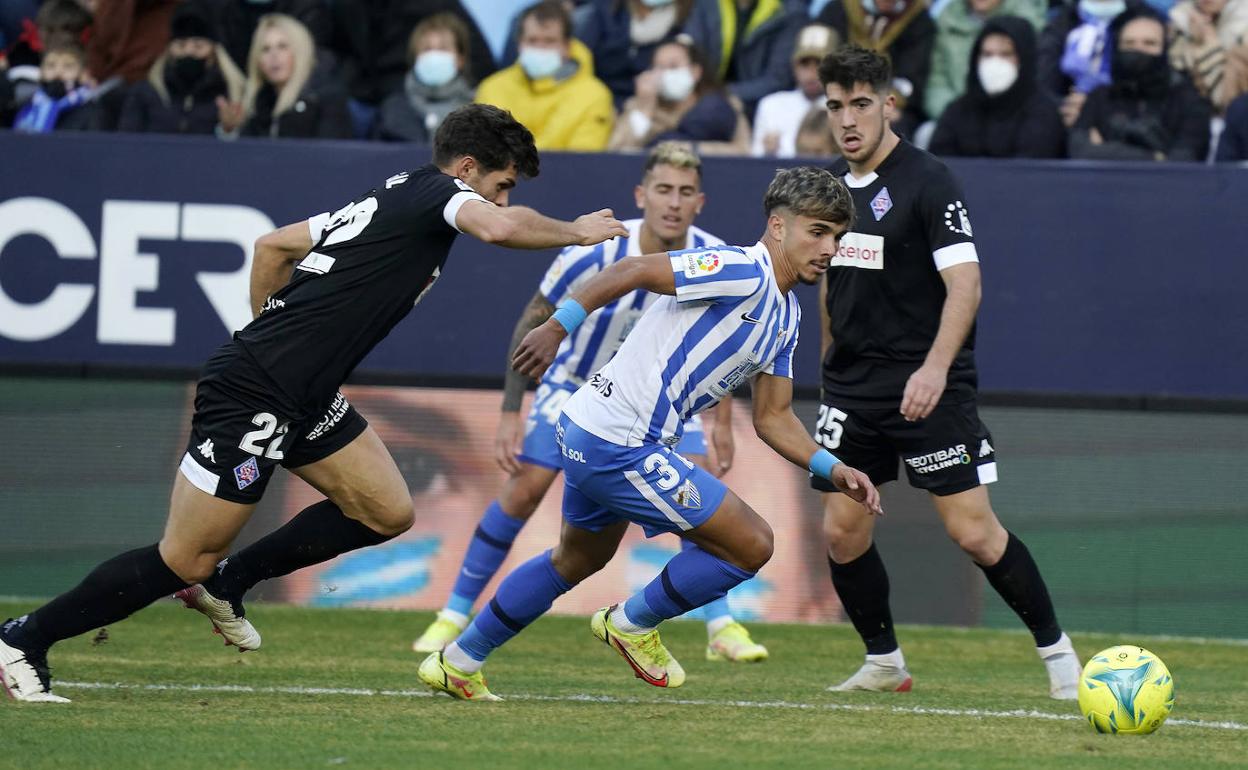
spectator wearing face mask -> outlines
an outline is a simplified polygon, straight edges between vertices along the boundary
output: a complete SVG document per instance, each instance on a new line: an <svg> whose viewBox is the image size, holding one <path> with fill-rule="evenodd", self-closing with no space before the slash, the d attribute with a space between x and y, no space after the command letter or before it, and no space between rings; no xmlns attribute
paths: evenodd
<svg viewBox="0 0 1248 770"><path fill-rule="evenodd" d="M973 44L970 64L964 76L965 93L950 104L939 119L929 148L935 154L945 156L1055 158L1065 157L1066 131L1059 117L1057 101L1037 87L1035 68L1036 33L1028 20L1011 16L997 16L988 20Z"/></svg>
<svg viewBox="0 0 1248 770"><path fill-rule="evenodd" d="M1088 93L1110 81L1110 43L1109 26L1115 17L1127 10L1143 7L1139 0L1066 0L1051 16L1041 33L1037 57L1038 80L1042 88L1060 101L1060 113L1066 127L1074 125Z"/></svg>
<svg viewBox="0 0 1248 770"><path fill-rule="evenodd" d="M650 67L653 54L658 45L673 38L680 33L693 5L693 0L592 0L583 19L577 26L576 35L592 52L596 76L610 88L617 106L633 95L635 78Z"/></svg>
<svg viewBox="0 0 1248 770"><path fill-rule="evenodd" d="M1164 18L1150 9L1142 8L1121 14L1111 25L1110 34L1114 44L1111 68L1112 83L1098 88L1090 94L1070 135L1070 155L1074 158L1121 160L1199 161L1207 157L1211 108L1185 77L1173 71L1167 56Z"/></svg>
<svg viewBox="0 0 1248 770"><path fill-rule="evenodd" d="M1248 91L1248 0L1184 0L1171 10L1169 16L1173 37L1170 47L1170 60L1175 70L1188 74L1200 94L1210 101L1217 112L1222 113L1237 96Z"/></svg>
<svg viewBox="0 0 1248 770"><path fill-rule="evenodd" d="M93 88L81 82L85 66L85 50L75 40L54 40L45 46L40 68L40 84L30 99L17 113L13 126L15 131L27 133L49 133L53 131L98 130L98 114L93 101Z"/></svg>
<svg viewBox="0 0 1248 770"><path fill-rule="evenodd" d="M968 63L972 61L972 47L976 44L987 19L1006 15L1023 18L1039 30L1043 24L1045 7L1043 0L952 0L942 10L936 20L936 35L932 56L931 70L924 94L925 112L930 119L938 119L950 103L964 93Z"/></svg>
<svg viewBox="0 0 1248 770"><path fill-rule="evenodd" d="M453 110L473 101L473 90L467 81L464 70L468 55L469 39L467 31L460 19L450 14L438 14L423 21L413 30L409 43L409 51L412 67L405 79L402 89L390 95L383 103L380 111L377 133L379 138L386 141L405 141L429 144L442 120Z"/></svg>
<svg viewBox="0 0 1248 770"><path fill-rule="evenodd" d="M350 138L353 134L346 94L316 66L316 52L313 40L307 29L294 18L283 14L270 14L262 17L256 29L248 59L247 79L241 104L218 98L218 126L215 133L222 139L232 139L239 135L276 138Z"/></svg>
<svg viewBox="0 0 1248 770"><path fill-rule="evenodd" d="M1225 120L1225 127L1220 137L1216 155L1216 162L1241 162L1248 161L1248 94L1244 94L1232 101L1227 110Z"/></svg>
<svg viewBox="0 0 1248 770"><path fill-rule="evenodd" d="M755 116L751 152L753 156L792 157L797 154L796 142L801 124L811 110L817 107L822 110L825 99L824 91L818 75L818 68L821 60L839 46L839 37L833 28L812 24L803 28L798 36L792 63L792 70L797 86L794 90L780 92L766 96L759 103Z"/></svg>
<svg viewBox="0 0 1248 770"><path fill-rule="evenodd" d="M724 92L707 69L705 58L686 36L664 44L655 51L651 69L638 76L635 96L626 102L611 138L608 150L636 150L670 140L696 142L700 153L743 154L748 153L749 131L738 100Z"/></svg>
<svg viewBox="0 0 1248 770"><path fill-rule="evenodd" d="M546 0L525 10L520 17L521 35L517 62L487 78L479 85L476 101L505 109L532 132L538 149L597 151L605 149L612 130L614 115L611 91L594 74L592 58L585 46L571 37L571 17L560 0Z"/></svg>
<svg viewBox="0 0 1248 770"><path fill-rule="evenodd" d="M925 118L924 91L930 75L933 48L936 36L935 24L928 12L928 0L832 0L819 14L819 22L834 27L849 44L888 55L892 61L894 93L897 99L896 114L892 122L893 130L910 137Z"/></svg>
<svg viewBox="0 0 1248 770"><path fill-rule="evenodd" d="M134 84L126 95L118 124L118 131L135 132L191 134L213 134L218 122L218 99L240 100L244 82L243 75L217 42L218 32L208 9L195 1L180 5L172 19L167 50L152 64L147 80Z"/></svg>

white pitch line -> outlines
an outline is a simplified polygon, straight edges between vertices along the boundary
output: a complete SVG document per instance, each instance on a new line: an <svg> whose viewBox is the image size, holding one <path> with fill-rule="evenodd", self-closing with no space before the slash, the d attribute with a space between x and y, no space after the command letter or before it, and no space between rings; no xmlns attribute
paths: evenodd
<svg viewBox="0 0 1248 770"><path fill-rule="evenodd" d="M1083 721L1080 716L1021 709L1007 711L911 706L879 706L860 704L730 700L638 698L583 694L570 695L510 694L504 699L515 701L568 702L635 705L673 705L711 707L729 706L738 708L865 712L879 712L896 714L1008 719L1039 719L1059 721ZM329 695L375 697L423 698L435 696L430 690L271 686L180 684L137 684L94 682L58 682L57 687L91 690L131 690L238 694ZM1213 721L1182 719L1169 719L1166 724L1222 730L1248 731L1248 724L1231 721Z"/></svg>

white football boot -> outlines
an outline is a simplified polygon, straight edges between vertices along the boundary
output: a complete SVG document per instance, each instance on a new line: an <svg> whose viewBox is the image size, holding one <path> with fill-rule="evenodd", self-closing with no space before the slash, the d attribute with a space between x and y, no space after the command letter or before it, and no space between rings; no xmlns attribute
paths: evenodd
<svg viewBox="0 0 1248 770"><path fill-rule="evenodd" d="M69 699L51 693L50 676L45 653L29 653L19 648L12 646L0 638L0 684L11 699L24 702L69 703Z"/></svg>
<svg viewBox="0 0 1248 770"><path fill-rule="evenodd" d="M910 692L913 681L899 649L886 655L868 655L866 660L856 673L838 685L830 686L826 690L837 692L851 691Z"/></svg>
<svg viewBox="0 0 1248 770"><path fill-rule="evenodd" d="M198 611L208 617L214 626L214 632L223 637L225 644L235 646L242 652L259 649L261 645L261 636L248 620L240 614L236 613L232 603L214 597L201 585L193 585L174 594L175 598L181 599L186 607Z"/></svg>

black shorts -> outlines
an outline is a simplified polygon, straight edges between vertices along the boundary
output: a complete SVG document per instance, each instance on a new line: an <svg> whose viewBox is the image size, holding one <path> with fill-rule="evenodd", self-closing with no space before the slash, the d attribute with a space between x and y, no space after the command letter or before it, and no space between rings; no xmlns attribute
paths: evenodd
<svg viewBox="0 0 1248 770"><path fill-rule="evenodd" d="M196 487L220 499L243 504L254 504L260 500L276 466L296 468L325 458L347 445L366 429L367 421L339 392L326 412L314 419L295 422L282 415L278 409L246 403L236 395L228 393L216 384L201 382L196 391L191 436L179 470Z"/></svg>
<svg viewBox="0 0 1248 770"><path fill-rule="evenodd" d="M896 407L880 409L838 408L834 397L824 396L814 434L815 440L845 463L866 473L877 486L896 479L899 460L904 463L911 486L942 496L965 491L997 480L996 456L990 432L979 417L975 400L941 402L925 420L908 423ZM838 492L831 482L819 477L812 477L811 487L824 492Z"/></svg>

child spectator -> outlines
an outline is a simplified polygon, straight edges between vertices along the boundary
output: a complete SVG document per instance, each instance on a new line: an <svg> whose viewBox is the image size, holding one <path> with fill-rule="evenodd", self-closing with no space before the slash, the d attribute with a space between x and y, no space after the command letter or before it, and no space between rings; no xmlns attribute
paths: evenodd
<svg viewBox="0 0 1248 770"><path fill-rule="evenodd" d="M85 65L85 50L74 40L52 40L45 48L40 68L40 85L25 105L18 111L13 127L15 131L27 133L45 133L68 130L96 130L98 121L95 106L92 102L93 89L82 82Z"/></svg>

